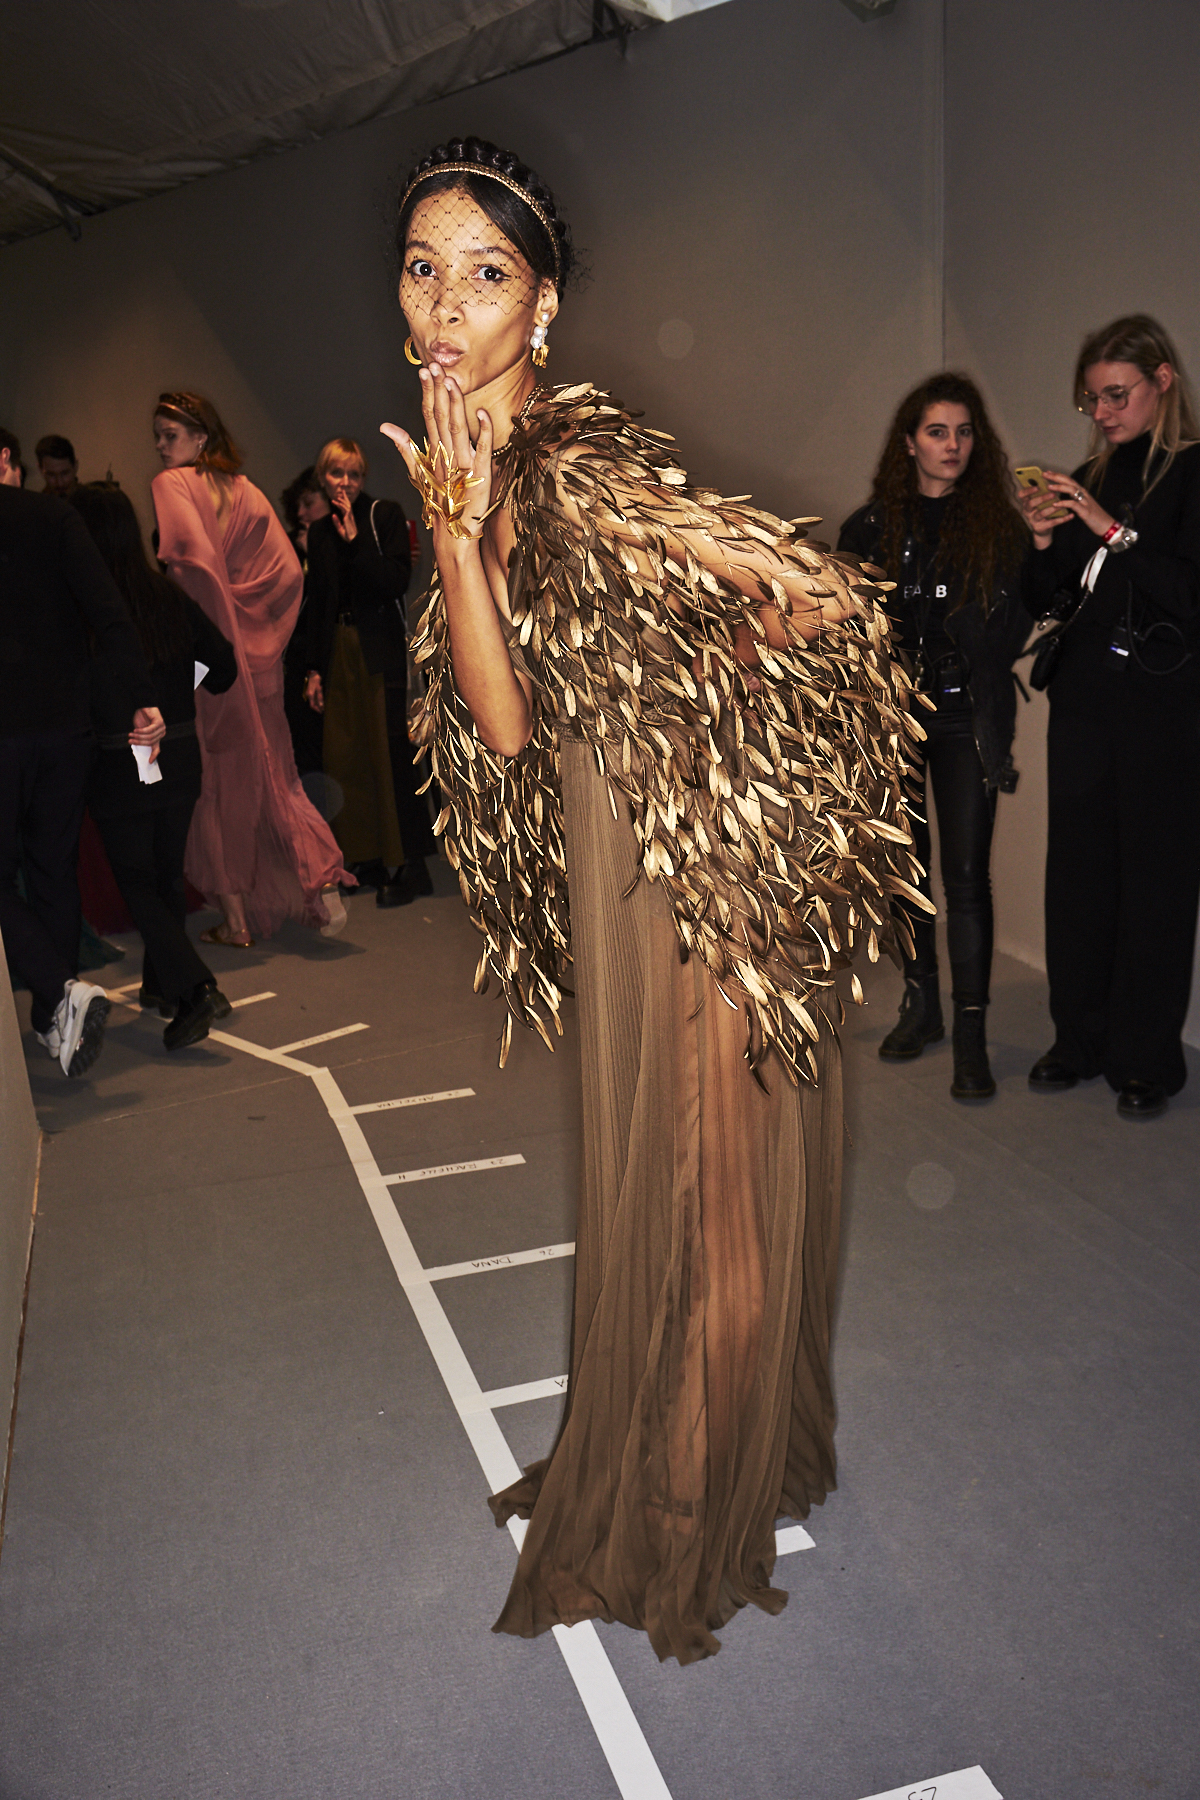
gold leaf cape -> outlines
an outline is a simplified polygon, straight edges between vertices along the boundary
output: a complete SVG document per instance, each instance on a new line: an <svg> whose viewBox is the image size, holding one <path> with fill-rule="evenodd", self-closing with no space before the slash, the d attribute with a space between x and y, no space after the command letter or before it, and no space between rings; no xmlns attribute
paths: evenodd
<svg viewBox="0 0 1200 1800"><path fill-rule="evenodd" d="M534 683L533 736L518 757L505 758L484 745L454 684L443 595L436 577L412 647L429 686L412 710L411 734L444 799L437 830L483 944L474 986L482 993L494 974L509 1002L500 1055L504 1064L514 1018L552 1044L571 952L557 734L583 736L607 779L610 804L630 807L641 861L629 876L660 881L671 899L682 955L699 954L730 1004L746 1010L748 1060L755 1071L772 1048L792 1079L814 1080L819 1004L864 940L870 960L907 946L907 927L892 902L929 909L918 891L906 805L907 745L925 736L912 714L913 690L905 669L891 656L881 588L853 557L835 557L804 541L803 521L788 522L689 483L664 434L643 428L615 399L585 383L536 393L497 459L497 478L517 536L509 577L513 658ZM836 595L852 616L783 651L767 644L760 614L768 606L787 613L787 590L767 577L752 596L678 547L680 530L702 534L730 565L764 548L801 576L787 583L817 600ZM748 627L760 661L753 668L734 651L734 632Z"/></svg>

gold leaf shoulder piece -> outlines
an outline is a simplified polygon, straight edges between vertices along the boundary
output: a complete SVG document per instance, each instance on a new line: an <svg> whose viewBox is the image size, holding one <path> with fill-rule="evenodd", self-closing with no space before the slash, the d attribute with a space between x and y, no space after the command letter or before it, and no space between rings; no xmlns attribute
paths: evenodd
<svg viewBox="0 0 1200 1800"><path fill-rule="evenodd" d="M811 1080L813 1015L830 996L835 973L864 947L870 960L907 946L907 928L892 901L917 904L906 791L908 745L920 738L908 675L893 658L880 588L863 567L805 540L806 520L786 521L690 484L665 435L644 430L620 403L584 383L546 393L526 411L497 460L519 547L509 580L515 654L535 685L534 736L518 758L501 759L482 745L452 680L442 599L435 584L413 647L430 687L414 710L413 733L446 800L438 825L483 942L476 987L497 976L513 1016L551 1042L570 942L556 726L579 732L594 749L614 803L628 801L646 878L664 884L684 951L701 956L728 998L748 1011L748 1058L754 1067L773 1048L794 1080ZM836 599L849 616L807 644L768 645L762 617L795 593Z"/></svg>

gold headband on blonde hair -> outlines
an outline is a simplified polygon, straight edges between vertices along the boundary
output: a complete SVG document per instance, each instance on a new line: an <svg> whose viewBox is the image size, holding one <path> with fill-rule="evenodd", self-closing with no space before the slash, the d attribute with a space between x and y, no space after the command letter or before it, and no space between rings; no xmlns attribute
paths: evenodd
<svg viewBox="0 0 1200 1800"><path fill-rule="evenodd" d="M562 271L558 242L549 216L538 200L510 176L479 164L470 162L447 162L435 166L414 177L403 194L398 210L402 211L413 191L424 181L446 174L463 174L478 175L498 182L525 202L544 228L553 252L556 288L561 287Z"/></svg>

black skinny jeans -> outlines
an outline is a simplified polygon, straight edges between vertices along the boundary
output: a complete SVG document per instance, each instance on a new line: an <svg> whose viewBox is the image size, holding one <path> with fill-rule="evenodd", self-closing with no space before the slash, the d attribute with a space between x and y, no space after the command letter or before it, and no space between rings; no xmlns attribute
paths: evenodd
<svg viewBox="0 0 1200 1800"><path fill-rule="evenodd" d="M930 714L921 710L920 721L927 733L923 760L914 772L927 797L931 785L940 838L940 862L947 909L947 934L954 1002L961 1006L987 1006L993 948L993 914L990 875L990 851L996 807L996 791L988 787L973 733L971 710L967 707ZM909 916L916 955L904 963L907 978L937 974L935 923L930 915ZM931 862L931 835L927 818L913 819L914 851L926 872ZM928 872L919 883L920 891L932 899Z"/></svg>

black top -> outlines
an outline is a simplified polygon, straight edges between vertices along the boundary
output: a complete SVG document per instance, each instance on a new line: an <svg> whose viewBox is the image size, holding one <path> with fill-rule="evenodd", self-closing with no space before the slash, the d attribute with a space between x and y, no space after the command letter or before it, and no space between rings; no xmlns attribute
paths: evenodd
<svg viewBox="0 0 1200 1800"><path fill-rule="evenodd" d="M1104 711L1110 702L1132 700L1155 705L1194 704L1200 692L1200 444L1184 449L1148 494L1144 473L1150 438L1147 434L1113 449L1096 496L1107 513L1120 520L1131 520L1140 537L1130 550L1106 556L1091 596L1083 603L1064 636L1058 666L1049 690L1053 704L1087 712ZM1075 517L1055 529L1050 548L1031 556L1035 609L1042 614L1053 607L1057 593L1077 594L1084 571L1101 540ZM1132 627L1132 654L1109 654L1121 626ZM1086 463L1074 472L1081 485L1088 469Z"/></svg>
<svg viewBox="0 0 1200 1800"><path fill-rule="evenodd" d="M330 515L315 521L309 531L304 613L306 622L307 668L318 672L327 683L336 625L343 614L357 627L366 663L372 673L398 678L405 673L405 620L403 601L412 566L407 523L400 504L361 493L352 505L358 533L349 544L340 535Z"/></svg>
<svg viewBox="0 0 1200 1800"><path fill-rule="evenodd" d="M191 635L187 648L169 659L153 663L150 671L169 736L160 743L157 764L163 777L159 783L141 783L130 745L111 741L128 735L117 693L102 657L93 664L93 719L99 743L87 800L94 816L156 809L199 794L202 772L199 745L195 732L194 672L197 661L208 668L202 684L212 694L221 694L231 687L238 674L234 648L198 605L182 594Z"/></svg>
<svg viewBox="0 0 1200 1800"><path fill-rule="evenodd" d="M990 786L1006 781L1016 717L1016 687L1011 669L1033 626L1026 600L1026 563L1012 573L997 579L987 611L974 599L961 603L961 576L938 555L941 528L951 496L935 499L920 496L920 535L909 533L902 550L900 568L885 571L898 585L885 599L899 648L911 661L921 687L929 692L930 673L942 656L955 652L965 667L974 735ZM842 526L837 548L878 566L884 521L881 507L871 503L855 512Z"/></svg>
<svg viewBox="0 0 1200 1800"><path fill-rule="evenodd" d="M156 704L155 692L137 634L122 598L78 511L53 496L0 485L0 736L45 732L87 733L90 723L89 642L107 658L112 686L126 733L131 729L135 709Z"/></svg>

